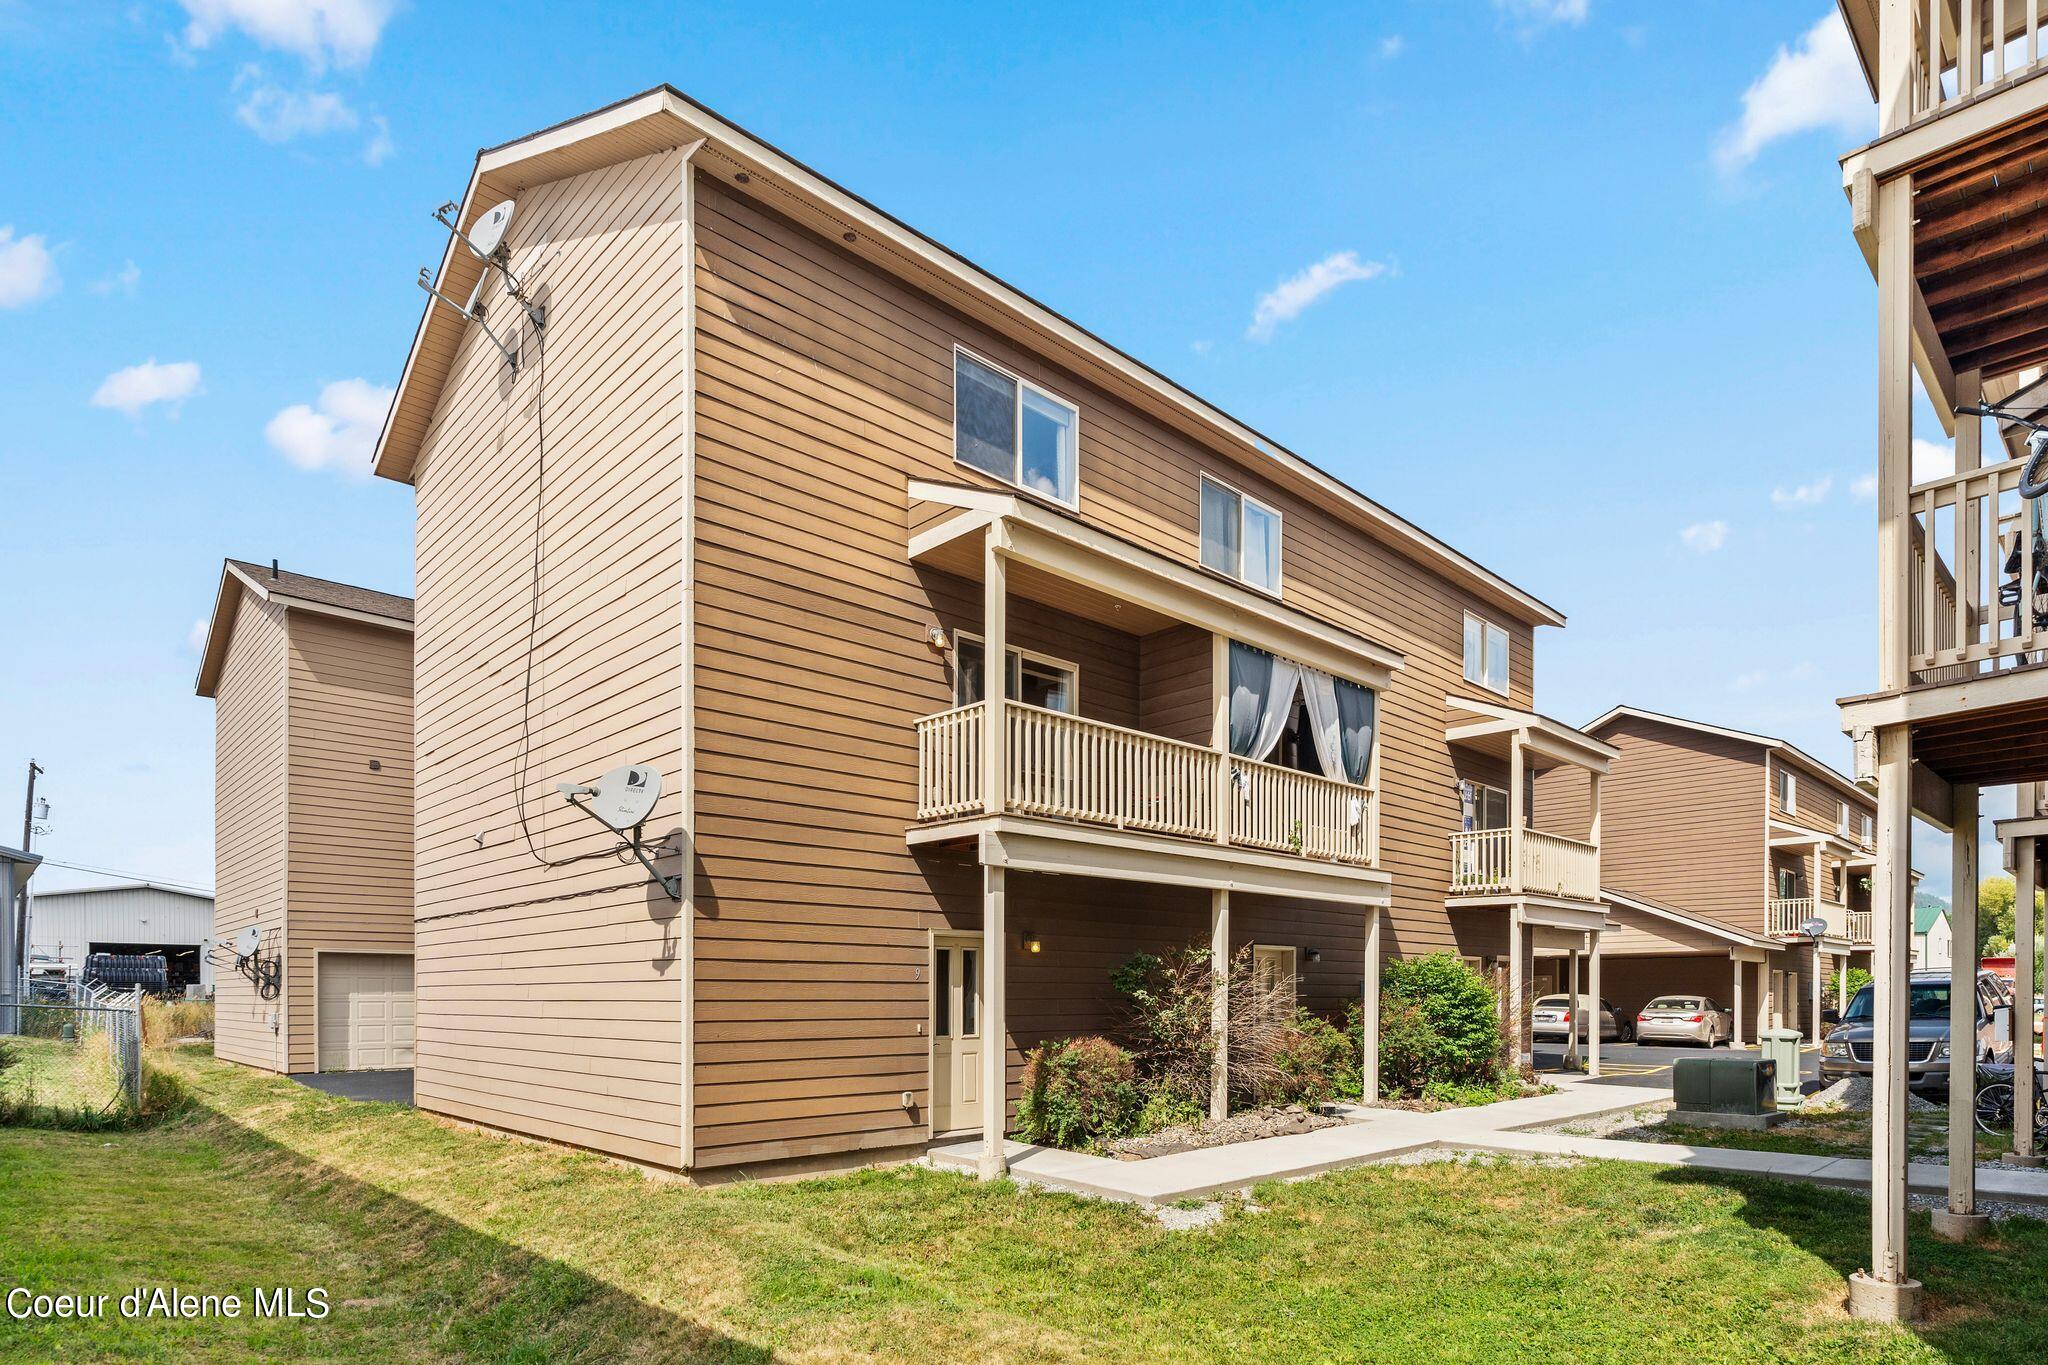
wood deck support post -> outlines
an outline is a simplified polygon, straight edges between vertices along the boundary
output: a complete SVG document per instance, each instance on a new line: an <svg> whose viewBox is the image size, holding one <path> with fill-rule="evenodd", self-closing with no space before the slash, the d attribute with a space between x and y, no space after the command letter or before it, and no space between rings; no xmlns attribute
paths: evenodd
<svg viewBox="0 0 2048 1365"><path fill-rule="evenodd" d="M1526 775L1525 731L1516 730L1511 737L1509 812L1510 841L1509 854L1511 865L1509 879L1510 891L1519 896L1524 890L1523 833L1528 813L1526 809Z"/></svg>
<svg viewBox="0 0 2048 1365"><path fill-rule="evenodd" d="M1902 724L1878 730L1878 810L1873 909L1873 968L1875 1008L1871 1145L1871 1259L1869 1269L1851 1277L1849 1304L1851 1315L1868 1320L1907 1321L1918 1316L1920 1286L1907 1272L1907 1127L1906 1120L1911 908L1910 729Z"/></svg>
<svg viewBox="0 0 2048 1365"><path fill-rule="evenodd" d="M1921 0L1880 0L1878 93L1881 132L1891 132L1905 126L1912 119L1914 106L1914 10ZM1938 85L1940 35L1936 32L1931 40L1935 58L1929 64L1933 69L1929 84Z"/></svg>
<svg viewBox="0 0 2048 1365"><path fill-rule="evenodd" d="M1005 812L1007 792L1006 752L1007 734L1007 562L1003 552L1000 523L991 523L984 534L983 671L982 688L985 702L983 744L983 814L989 817L1001 816Z"/></svg>
<svg viewBox="0 0 2048 1365"><path fill-rule="evenodd" d="M1379 1095L1379 1034L1382 909L1376 905L1366 908L1365 939L1361 1004L1362 1020L1362 1102L1369 1105L1377 1102Z"/></svg>
<svg viewBox="0 0 2048 1365"><path fill-rule="evenodd" d="M982 1030L983 1149L978 1162L978 1176L985 1181L1000 1178L1008 1172L1005 1139L1007 1120L1007 1056L1008 1040L1005 991L1006 978L1005 867L984 864Z"/></svg>
<svg viewBox="0 0 2048 1365"><path fill-rule="evenodd" d="M1218 752L1214 801L1215 842L1227 845L1231 839L1231 824L1234 807L1230 735L1230 641L1226 636L1212 633L1212 716L1211 747Z"/></svg>
<svg viewBox="0 0 2048 1365"><path fill-rule="evenodd" d="M1523 954L1524 924L1522 906L1514 902L1509 909L1509 986L1507 1008L1507 1022L1512 1038L1512 1053L1518 1067L1528 1065L1525 1001L1525 970Z"/></svg>
<svg viewBox="0 0 2048 1365"><path fill-rule="evenodd" d="M1744 964L1740 958L1734 956L1731 949L1733 972L1733 1036L1732 1045L1738 1049L1746 1046L1744 1038Z"/></svg>
<svg viewBox="0 0 2048 1365"><path fill-rule="evenodd" d="M1817 1047L1820 1043L1822 1032L1821 1016L1823 988L1825 973L1822 945L1821 940L1815 939L1812 951L1812 977L1809 994L1810 1028L1809 1041Z"/></svg>
<svg viewBox="0 0 2048 1365"><path fill-rule="evenodd" d="M1837 987L1836 991L1837 1009L1845 1012L1848 1006L1849 964L1850 958L1848 954L1837 957Z"/></svg>
<svg viewBox="0 0 2048 1365"><path fill-rule="evenodd" d="M1210 1118L1220 1121L1228 1116L1229 1004L1229 978L1231 967L1230 929L1230 892L1226 887L1211 890L1211 958L1212 962L1211 1023L1213 1046L1211 1091L1209 1108Z"/></svg>
<svg viewBox="0 0 2048 1365"><path fill-rule="evenodd" d="M2036 1088L2033 1065L2035 1016L2033 997L2038 987L2034 965L2037 941L2035 900L2040 884L2040 842L2032 837L2021 840L2016 851L2014 1059L2014 1083L2015 1117L2013 1155L2016 1162L2037 1165L2040 1159L2030 1122L2020 1117L2033 1114Z"/></svg>
<svg viewBox="0 0 2048 1365"><path fill-rule="evenodd" d="M1568 1021L1564 1065L1569 1069L1577 1066L1582 1058L1580 1038L1585 1025L1580 1016L1581 983L1580 978L1580 953L1578 947L1568 950L1567 983L1567 1017Z"/></svg>
<svg viewBox="0 0 2048 1365"><path fill-rule="evenodd" d="M1587 1030L1586 1060L1588 1078L1598 1078L1601 1074L1601 1033L1599 1021L1601 1007L1601 931L1595 930L1588 933L1588 991L1593 1003L1592 1017Z"/></svg>
<svg viewBox="0 0 2048 1365"><path fill-rule="evenodd" d="M1982 1234L1989 1220L1975 1209L1975 1039L1977 1026L1978 818L1979 792L1976 785L1958 783L1953 790L1952 885L1951 1043L1949 1103L1947 1207L1933 1216L1933 1232L1949 1240L1965 1240Z"/></svg>
<svg viewBox="0 0 2048 1365"><path fill-rule="evenodd" d="M1910 683L1908 661L1911 642L1909 575L1912 570L1909 501L1913 415L1912 307L1917 288L1913 273L1913 218L1911 178L1904 175L1876 186L1873 220L1878 242L1879 330L1878 413L1879 638L1878 689L1899 690Z"/></svg>

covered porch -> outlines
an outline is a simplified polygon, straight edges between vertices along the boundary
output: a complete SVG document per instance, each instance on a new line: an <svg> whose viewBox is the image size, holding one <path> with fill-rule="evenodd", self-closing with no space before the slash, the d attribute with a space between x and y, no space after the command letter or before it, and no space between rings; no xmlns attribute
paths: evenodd
<svg viewBox="0 0 2048 1365"><path fill-rule="evenodd" d="M1456 696L1448 698L1445 738L1458 772L1463 828L1451 834L1450 905L1502 903L1531 898L1571 905L1599 902L1601 891L1599 854L1601 782L1618 751L1562 722L1500 703ZM1541 812L1535 799L1538 778L1543 777Z"/></svg>

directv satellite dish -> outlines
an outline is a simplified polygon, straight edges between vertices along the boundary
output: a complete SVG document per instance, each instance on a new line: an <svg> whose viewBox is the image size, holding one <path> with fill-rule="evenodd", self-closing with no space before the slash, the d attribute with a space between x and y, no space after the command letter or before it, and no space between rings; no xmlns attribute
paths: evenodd
<svg viewBox="0 0 2048 1365"><path fill-rule="evenodd" d="M489 259L502 243L515 211L515 201L506 200L486 211L473 225L466 237L469 246L480 258Z"/></svg>
<svg viewBox="0 0 2048 1365"><path fill-rule="evenodd" d="M238 960L245 960L256 954L261 944L261 931L257 926L253 925L247 927L237 935L233 945L234 954Z"/></svg>
<svg viewBox="0 0 2048 1365"><path fill-rule="evenodd" d="M1804 936L1814 939L1819 939L1825 936L1828 926L1826 920L1818 917L1814 917L1803 921L1800 927Z"/></svg>
<svg viewBox="0 0 2048 1365"><path fill-rule="evenodd" d="M577 801L594 816L616 831L629 832L641 825L651 812L662 790L659 771L648 765L630 765L612 769L588 787L563 786L559 789L573 801Z"/></svg>

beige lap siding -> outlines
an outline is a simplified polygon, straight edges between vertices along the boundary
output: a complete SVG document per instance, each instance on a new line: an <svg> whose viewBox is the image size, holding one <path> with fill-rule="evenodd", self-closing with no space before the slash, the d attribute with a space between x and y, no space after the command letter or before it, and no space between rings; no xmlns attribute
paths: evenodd
<svg viewBox="0 0 2048 1365"><path fill-rule="evenodd" d="M1408 662L1381 700L1384 864L1395 876L1387 950L1414 953L1455 945L1443 902L1459 808L1444 732L1446 693L1476 691L1460 679L1463 614L1473 601L1387 546L992 335L716 180L698 179L698 796L699 816L698 1161L706 1165L902 1144L924 1136L923 1117L902 1111L903 1077L923 1067L926 935L975 894L978 873L910 855L902 839L915 802L914 720L951 704L948 670L924 636L948 612L980 614L905 561L906 482L921 477L992 484L952 460L952 348L956 341L1021 372L1080 407L1080 515L1111 532L1188 563L1196 559L1199 474L1210 469L1283 511L1287 600L1402 651ZM1183 738L1206 739L1207 645L1180 635L1139 650L1178 648L1203 687L1173 689L1156 671L1138 687L1141 712ZM1531 630L1488 611L1513 637L1511 704L1531 702ZM813 1087L805 1094L748 1089L760 1065L799 1067Z"/></svg>
<svg viewBox="0 0 2048 1365"><path fill-rule="evenodd" d="M314 978L316 952L413 951L412 871L413 860L412 635L303 611L289 613L289 796L290 818L289 1070L308 1071L319 1067Z"/></svg>
<svg viewBox="0 0 2048 1365"><path fill-rule="evenodd" d="M511 237L514 265L547 308L545 360L514 303L490 293L491 327L519 337L523 363L515 378L478 327L469 328L418 467L416 883L417 1102L434 1111L664 1165L680 1164L682 967L676 905L633 864L606 853L618 841L554 791L626 762L650 763L661 772L665 790L645 829L657 841L680 829L680 676L687 273L684 162L665 152L522 191ZM541 454L535 416L544 386L545 445L542 600L533 657L528 754L523 783L514 784L526 680L535 509ZM550 860L598 855L551 868L530 853L515 790L537 851Z"/></svg>
<svg viewBox="0 0 2048 1365"><path fill-rule="evenodd" d="M262 929L265 956L282 952L286 893L287 649L284 611L246 593L240 597L216 688L216 864L214 938L228 946L252 923ZM285 1068L284 1000L264 1001L224 948L216 953L216 1055L270 1071ZM280 1031L271 1028L271 1013L280 1012Z"/></svg>

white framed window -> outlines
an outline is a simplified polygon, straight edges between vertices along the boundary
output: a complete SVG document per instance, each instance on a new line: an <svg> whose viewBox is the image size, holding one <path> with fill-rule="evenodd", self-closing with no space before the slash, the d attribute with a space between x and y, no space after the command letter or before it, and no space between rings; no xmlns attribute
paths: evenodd
<svg viewBox="0 0 2048 1365"><path fill-rule="evenodd" d="M1786 767L1779 765L1774 768L1775 795L1781 810L1789 815L1796 812L1797 783L1795 775Z"/></svg>
<svg viewBox="0 0 2048 1365"><path fill-rule="evenodd" d="M1510 637L1505 629L1468 612L1464 617L1464 654L1463 675L1466 680L1485 687L1502 695L1508 695Z"/></svg>
<svg viewBox="0 0 2048 1365"><path fill-rule="evenodd" d="M1253 948L1253 974L1256 1006L1261 1013L1277 1020L1291 1019L1295 1013L1298 979L1297 948L1290 946L1255 944Z"/></svg>
<svg viewBox="0 0 2048 1365"><path fill-rule="evenodd" d="M1205 473L1200 480L1201 563L1207 568L1230 576L1277 597L1281 592L1282 517L1278 511Z"/></svg>
<svg viewBox="0 0 2048 1365"><path fill-rule="evenodd" d="M1013 647L1006 649L1005 697L1014 701L1065 714L1076 714L1078 702L1078 668L1072 663L1028 650ZM954 682L955 706L969 705L984 700L985 651L982 638L963 632L956 632Z"/></svg>
<svg viewBox="0 0 2048 1365"><path fill-rule="evenodd" d="M1864 812L1859 814L1859 832L1862 843L1867 844L1873 841L1873 821L1870 813Z"/></svg>
<svg viewBox="0 0 2048 1365"><path fill-rule="evenodd" d="M954 428L956 462L1071 507L1078 505L1078 408L1007 370L955 346Z"/></svg>
<svg viewBox="0 0 2048 1365"><path fill-rule="evenodd" d="M1845 801L1839 808L1838 833L1845 838L1849 837L1852 832L1852 812Z"/></svg>

